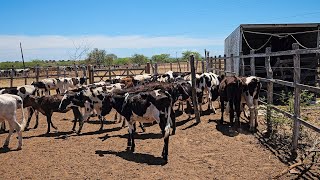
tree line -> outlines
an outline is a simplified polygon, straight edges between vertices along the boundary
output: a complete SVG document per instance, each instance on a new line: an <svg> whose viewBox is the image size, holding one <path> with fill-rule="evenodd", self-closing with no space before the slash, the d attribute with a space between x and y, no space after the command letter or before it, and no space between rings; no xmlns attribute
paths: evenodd
<svg viewBox="0 0 320 180"><path fill-rule="evenodd" d="M190 54L194 54L196 60L200 60L202 57L198 52L186 51L182 52L182 56L180 58L176 58L170 57L170 54L157 54L150 57L150 58L142 54L134 54L130 57L119 57L112 53L108 53L103 49L95 48L87 54L85 60L75 60L77 59L69 60L41 60L37 59L25 62L25 67L33 67L38 65L41 66L71 66L75 64L78 65L91 64L106 65L104 66L115 65L138 64L144 64L150 61L160 63L176 62L177 60L182 61L188 61ZM23 68L23 63L19 61L15 61L13 62L0 62L0 69L6 69L14 67L15 68Z"/></svg>

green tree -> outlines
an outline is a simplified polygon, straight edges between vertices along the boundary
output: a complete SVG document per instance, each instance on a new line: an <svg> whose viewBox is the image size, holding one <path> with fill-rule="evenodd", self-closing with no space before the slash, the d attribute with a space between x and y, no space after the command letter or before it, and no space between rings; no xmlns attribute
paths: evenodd
<svg viewBox="0 0 320 180"><path fill-rule="evenodd" d="M135 54L130 58L132 63L139 64L145 64L148 60L149 59L145 56L141 54Z"/></svg>
<svg viewBox="0 0 320 180"><path fill-rule="evenodd" d="M86 60L88 63L102 65L100 64L111 65L113 63L114 57L117 57L113 54L106 54L106 51L104 50L99 50L98 48L94 48L91 52L88 53Z"/></svg>
<svg viewBox="0 0 320 180"><path fill-rule="evenodd" d="M182 53L182 61L188 61L191 54L193 54L195 58L195 60L200 60L202 58L200 54L197 52L189 51L185 51L183 52Z"/></svg>
<svg viewBox="0 0 320 180"><path fill-rule="evenodd" d="M158 55L153 55L151 58L152 61L155 62L170 62L171 58L170 60L170 54L160 54Z"/></svg>

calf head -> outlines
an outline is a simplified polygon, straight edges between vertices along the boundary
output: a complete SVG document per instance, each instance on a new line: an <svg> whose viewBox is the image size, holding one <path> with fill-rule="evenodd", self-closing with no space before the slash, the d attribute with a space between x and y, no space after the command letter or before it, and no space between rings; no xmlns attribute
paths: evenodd
<svg viewBox="0 0 320 180"><path fill-rule="evenodd" d="M113 106L113 99L111 95L110 94L106 94L108 95L104 96L104 98L102 102L102 104L101 115L104 116L110 113L111 110Z"/></svg>
<svg viewBox="0 0 320 180"><path fill-rule="evenodd" d="M64 95L59 106L59 110L62 111L66 110L67 109L75 106L79 107L83 107L84 105L85 100L84 97L82 90L81 92L73 93L75 92L70 92Z"/></svg>

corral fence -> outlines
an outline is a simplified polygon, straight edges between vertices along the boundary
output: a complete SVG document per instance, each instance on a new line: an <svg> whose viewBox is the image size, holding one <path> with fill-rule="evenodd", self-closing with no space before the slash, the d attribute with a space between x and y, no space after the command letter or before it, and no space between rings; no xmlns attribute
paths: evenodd
<svg viewBox="0 0 320 180"><path fill-rule="evenodd" d="M255 70L255 62L256 58L265 58L265 65L266 77L260 77L260 81L267 83L267 102L259 101L259 102L267 106L267 110L266 114L267 122L267 129L269 133L272 131L271 110L275 110L276 112L281 113L293 121L292 153L294 157L296 156L301 125L313 130L318 133L320 133L320 128L316 125L309 122L301 118L300 113L301 100L300 96L302 90L307 90L316 94L320 94L320 88L308 85L301 84L300 80L301 78L300 55L311 54L316 54L320 53L320 48L308 49L299 49L299 45L295 42L292 46L292 50L285 51L271 52L271 47L267 47L265 53L256 54L252 51L250 54L246 55L233 56L227 57L225 55L222 57L214 58L214 61L218 61L218 63L215 63L215 67L208 68L208 71L212 71L220 75L235 75L234 63L239 63L240 71L240 76L245 76L245 67L244 58L250 58L250 71L252 76L256 75ZM293 71L294 71L293 82L286 81L279 79L273 79L273 70L271 66L271 57L279 57L281 56L291 56L294 64ZM274 84L277 84L293 88L294 90L294 109L293 113L288 112L277 107L273 104ZM226 70L226 62L231 65L231 70ZM221 64L224 64L224 68L222 68ZM207 63L210 64L208 60L207 58ZM225 63L221 63L222 60Z"/></svg>
<svg viewBox="0 0 320 180"><path fill-rule="evenodd" d="M54 66L42 67L38 65L34 67L29 67L23 70L21 74L16 73L16 70L13 65L11 69L2 70L5 71L10 72L5 76L1 76L0 79L1 83L1 87L13 87L16 80L19 80L24 79L24 84L31 84L32 81L38 81L43 78L50 78L55 77L53 78L68 77L83 77L87 75L88 74L87 69L89 68L85 65L78 65L74 64L73 66ZM4 81L9 81L8 84L10 85L5 85Z"/></svg>

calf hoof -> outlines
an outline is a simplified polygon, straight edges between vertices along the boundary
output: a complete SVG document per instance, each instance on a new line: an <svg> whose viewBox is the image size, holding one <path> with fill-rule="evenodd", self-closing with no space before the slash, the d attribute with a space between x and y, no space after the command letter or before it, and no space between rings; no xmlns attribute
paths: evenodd
<svg viewBox="0 0 320 180"><path fill-rule="evenodd" d="M17 150L22 150L22 148L20 147L18 147Z"/></svg>
<svg viewBox="0 0 320 180"><path fill-rule="evenodd" d="M39 128L38 127L38 125L36 125L32 128L35 129Z"/></svg>
<svg viewBox="0 0 320 180"><path fill-rule="evenodd" d="M80 135L81 131L77 131L76 134L79 135Z"/></svg>
<svg viewBox="0 0 320 180"><path fill-rule="evenodd" d="M168 155L162 155L163 160L166 162L168 161Z"/></svg>
<svg viewBox="0 0 320 180"><path fill-rule="evenodd" d="M4 148L8 148L8 144L4 144L3 147Z"/></svg>
<svg viewBox="0 0 320 180"><path fill-rule="evenodd" d="M131 152L134 152L135 150L135 146L132 146L131 148Z"/></svg>
<svg viewBox="0 0 320 180"><path fill-rule="evenodd" d="M171 135L175 135L176 129L173 129Z"/></svg>

